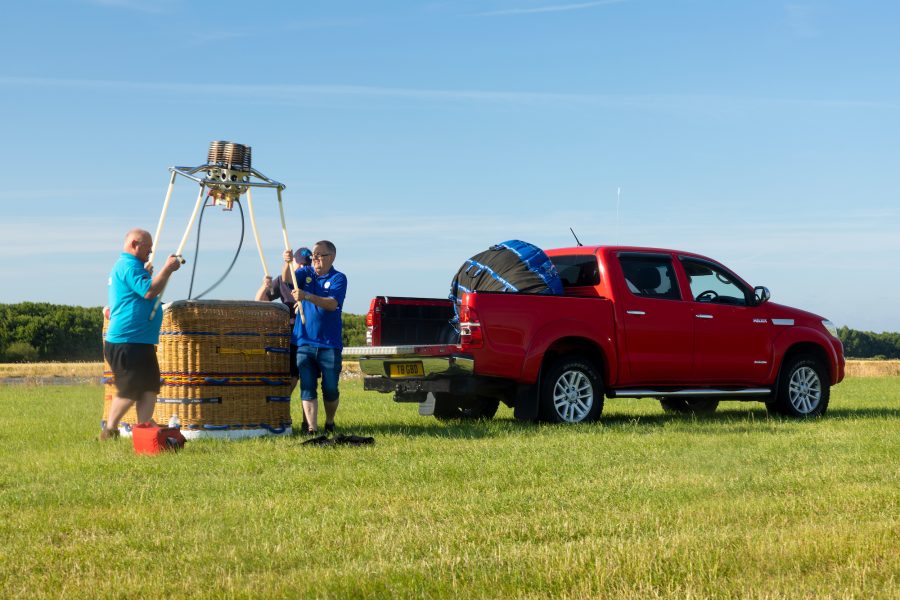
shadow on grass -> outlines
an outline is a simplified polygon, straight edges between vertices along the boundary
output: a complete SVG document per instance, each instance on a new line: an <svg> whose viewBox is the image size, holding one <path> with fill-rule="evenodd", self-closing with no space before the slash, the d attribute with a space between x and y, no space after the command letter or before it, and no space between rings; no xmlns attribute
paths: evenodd
<svg viewBox="0 0 900 600"><path fill-rule="evenodd" d="M733 424L737 421L750 423L764 421L768 418L763 409L754 413L730 413L706 415L688 415L663 413L655 414L626 414L618 413L603 417L595 423L578 425L545 423L534 421L518 421L512 418L485 420L475 420L453 419L443 421L430 417L421 417L422 422L413 424L394 424L390 423L368 424L353 428L352 433L368 435L400 435L405 436L462 439L476 439L503 436L511 434L540 436L550 433L594 434L607 428L616 428L640 426L652 431L673 423L712 423L719 422Z"/></svg>
<svg viewBox="0 0 900 600"><path fill-rule="evenodd" d="M510 435L544 435L548 432L574 434L594 434L607 429L643 429L650 432L674 425L698 425L698 428L686 431L691 434L717 434L716 425L724 426L720 432L733 434L737 431L755 431L778 432L765 426L775 423L790 425L837 419L872 419L895 418L900 416L900 411L887 408L846 408L830 410L824 417L807 420L769 415L765 408L759 407L720 410L711 414L667 413L622 413L604 414L597 423L579 425L555 424L509 419L483 420L454 420L441 421L431 417L421 417L422 423L400 424L385 423L361 425L349 433L367 435L391 435L453 439L479 439Z"/></svg>
<svg viewBox="0 0 900 600"><path fill-rule="evenodd" d="M363 425L351 429L350 433L362 435L395 435L411 437L427 437L449 439L477 439L493 437L519 429L526 432L532 424L514 421L456 420L440 421L432 417L422 417L422 424L396 424L388 423ZM502 431L498 431L498 424L502 423Z"/></svg>
<svg viewBox="0 0 900 600"><path fill-rule="evenodd" d="M834 418L896 418L900 417L900 408L895 409L889 408L842 408L838 409L829 409L824 419Z"/></svg>

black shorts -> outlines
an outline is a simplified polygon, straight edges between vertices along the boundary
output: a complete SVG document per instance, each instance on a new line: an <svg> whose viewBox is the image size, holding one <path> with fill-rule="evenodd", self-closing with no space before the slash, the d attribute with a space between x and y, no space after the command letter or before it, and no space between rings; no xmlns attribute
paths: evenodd
<svg viewBox="0 0 900 600"><path fill-rule="evenodd" d="M297 360L297 354L298 346L290 343L290 373L291 377L299 378L299 366Z"/></svg>
<svg viewBox="0 0 900 600"><path fill-rule="evenodd" d="M119 397L131 400L139 400L145 391L158 394L160 390L160 370L154 345L150 344L122 343L112 343L104 342L104 356L112 370L117 391Z"/></svg>

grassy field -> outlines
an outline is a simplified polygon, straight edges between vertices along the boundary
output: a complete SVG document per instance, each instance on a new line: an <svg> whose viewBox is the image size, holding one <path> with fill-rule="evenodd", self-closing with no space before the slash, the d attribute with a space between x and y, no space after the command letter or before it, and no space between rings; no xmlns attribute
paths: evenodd
<svg viewBox="0 0 900 600"><path fill-rule="evenodd" d="M706 598L897 598L900 594L898 544L900 537L900 377L851 378L835 388L828 417L807 423L768 418L758 404L728 403L711 418L665 416L654 401L609 400L601 423L575 427L519 424L505 407L494 421L482 423L441 422L417 415L415 406L393 404L387 396L362 393L359 380L346 381L338 423L342 431L377 437L372 447L302 447L302 438L191 442L182 453L152 457L134 455L128 440L100 444L95 441L102 404L101 386L0 386L0 597L219 597Z"/></svg>

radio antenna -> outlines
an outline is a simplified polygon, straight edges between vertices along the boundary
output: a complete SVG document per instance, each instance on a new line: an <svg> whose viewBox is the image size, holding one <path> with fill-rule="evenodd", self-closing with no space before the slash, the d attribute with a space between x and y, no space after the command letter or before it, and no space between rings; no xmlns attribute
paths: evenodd
<svg viewBox="0 0 900 600"><path fill-rule="evenodd" d="M577 246L581 247L583 245L580 241L572 228L570 226L570 230L577 243Z"/></svg>
<svg viewBox="0 0 900 600"><path fill-rule="evenodd" d="M616 217L616 245L620 244L619 243L619 214L620 202L621 188L620 185L617 189L617 194Z"/></svg>

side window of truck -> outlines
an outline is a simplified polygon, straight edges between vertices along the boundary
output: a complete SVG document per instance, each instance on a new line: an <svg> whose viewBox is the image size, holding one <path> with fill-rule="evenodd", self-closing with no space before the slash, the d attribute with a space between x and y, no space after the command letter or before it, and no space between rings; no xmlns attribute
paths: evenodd
<svg viewBox="0 0 900 600"><path fill-rule="evenodd" d="M691 293L694 301L718 304L725 304L743 306L747 306L747 290L740 286L728 272L709 263L681 257L681 261L690 283Z"/></svg>
<svg viewBox="0 0 900 600"><path fill-rule="evenodd" d="M681 300L681 296L670 258L657 255L626 254L618 257L629 291L635 295L648 298Z"/></svg>
<svg viewBox="0 0 900 600"><path fill-rule="evenodd" d="M554 256L551 259L559 274L564 288L573 287L578 287L595 286L600 284L600 278L597 260L596 256L592 254L581 254L577 255L566 255Z"/></svg>

